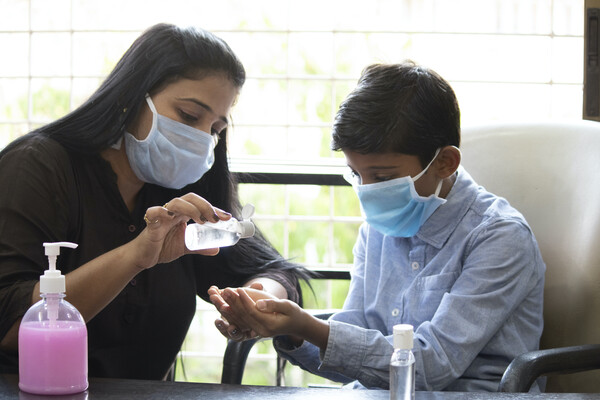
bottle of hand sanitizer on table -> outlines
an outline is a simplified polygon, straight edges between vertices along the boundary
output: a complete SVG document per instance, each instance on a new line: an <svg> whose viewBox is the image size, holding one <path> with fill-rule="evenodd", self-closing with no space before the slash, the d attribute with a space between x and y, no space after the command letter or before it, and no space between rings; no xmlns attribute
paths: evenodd
<svg viewBox="0 0 600 400"><path fill-rule="evenodd" d="M49 260L49 268L40 278L40 295L42 299L31 307L23 317L19 330L19 386L22 391L35 394L52 395L64 395L85 391L88 387L87 332L85 323L81 315L75 307L65 300L65 278L56 267L56 260L61 247L77 248L77 244L66 242L56 243L44 243L45 252Z"/></svg>
<svg viewBox="0 0 600 400"><path fill-rule="evenodd" d="M398 324L393 327L393 337L394 351L390 361L390 400L414 400L415 396L415 359L412 351L413 345L413 326L406 324Z"/></svg>

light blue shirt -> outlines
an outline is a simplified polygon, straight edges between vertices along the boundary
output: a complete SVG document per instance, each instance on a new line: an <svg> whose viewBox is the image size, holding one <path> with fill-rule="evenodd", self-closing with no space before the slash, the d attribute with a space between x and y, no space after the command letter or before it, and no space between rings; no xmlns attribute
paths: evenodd
<svg viewBox="0 0 600 400"><path fill-rule="evenodd" d="M522 215L510 206L505 199L495 196L476 184L468 173L461 167L445 204L439 207L412 238L399 238L382 235L367 224L362 224L354 250L355 260L349 292L342 310L330 318L330 332L326 351L321 354L316 346L306 342L299 348L291 349L283 337L276 338L275 347L286 359L316 374L345 383L353 382L353 387L389 388L389 361L393 351L392 332L394 324L407 323L415 326L414 347L417 390L496 391L501 377L511 360L521 353L538 349L543 326L542 306L545 267L533 234Z"/></svg>

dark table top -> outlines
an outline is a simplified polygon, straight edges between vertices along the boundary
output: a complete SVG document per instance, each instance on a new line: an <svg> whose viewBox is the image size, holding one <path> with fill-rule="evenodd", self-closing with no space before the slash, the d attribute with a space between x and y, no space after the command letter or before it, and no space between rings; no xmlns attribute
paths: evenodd
<svg viewBox="0 0 600 400"><path fill-rule="evenodd" d="M91 378L89 389L85 392L73 395L63 396L43 396L27 394L18 390L18 375L0 375L0 400L10 399L29 400L98 400L103 399L120 400L139 399L162 400L166 399L239 400L272 400L276 399L297 400L342 399L347 400L369 399L385 400L389 399L389 392L384 390L356 390L336 389L258 386L173 382ZM600 394L550 394L468 393L438 392L416 392L416 400L456 400L463 399L484 400L507 399L535 399L560 400L593 399L600 400Z"/></svg>

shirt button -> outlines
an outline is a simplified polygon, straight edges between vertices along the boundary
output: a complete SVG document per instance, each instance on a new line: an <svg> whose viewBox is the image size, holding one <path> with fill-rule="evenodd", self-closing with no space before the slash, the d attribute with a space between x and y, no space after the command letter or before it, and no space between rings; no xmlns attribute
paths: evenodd
<svg viewBox="0 0 600 400"><path fill-rule="evenodd" d="M392 314L393 317L397 317L399 314L399 309L395 308L397 309L393 309L391 314Z"/></svg>
<svg viewBox="0 0 600 400"><path fill-rule="evenodd" d="M129 225L128 229L130 232L134 232L136 230L136 226L134 225Z"/></svg>
<svg viewBox="0 0 600 400"><path fill-rule="evenodd" d="M130 283L131 286L136 286L137 284L137 282L135 278L131 280Z"/></svg>
<svg viewBox="0 0 600 400"><path fill-rule="evenodd" d="M419 268L419 263L417 262L412 262L411 266L413 270L418 270Z"/></svg>

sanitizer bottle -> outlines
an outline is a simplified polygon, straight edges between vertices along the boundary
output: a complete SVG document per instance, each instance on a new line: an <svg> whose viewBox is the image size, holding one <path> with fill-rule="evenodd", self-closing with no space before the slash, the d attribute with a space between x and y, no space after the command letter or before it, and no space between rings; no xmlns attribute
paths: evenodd
<svg viewBox="0 0 600 400"><path fill-rule="evenodd" d="M247 238L253 236L255 232L255 227L250 218L254 212L254 206L251 204L246 204L242 210L242 220L239 221L233 217L226 221L220 220L216 223L208 222L201 224L190 224L186 227L185 238L186 247L190 250L195 250L224 247L233 245L238 242L240 238Z"/></svg>
<svg viewBox="0 0 600 400"><path fill-rule="evenodd" d="M35 394L50 395L62 395L83 392L88 388L87 331L84 320L76 308L65 300L65 278L56 267L56 260L61 247L77 248L77 244L67 242L43 243L49 262L49 268L40 278L40 294L42 299L31 307L23 317L19 330L19 386L22 391Z"/></svg>
<svg viewBox="0 0 600 400"><path fill-rule="evenodd" d="M412 351L413 345L413 326L406 324L401 324L393 326L393 333L394 351L390 361L390 400L414 400L415 396L415 359Z"/></svg>

